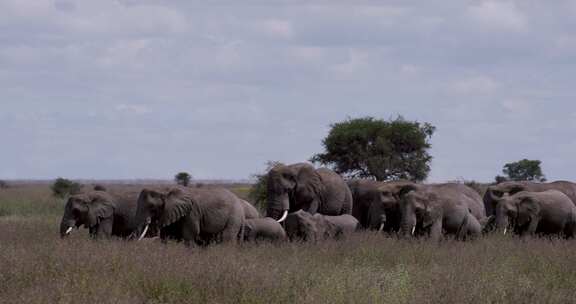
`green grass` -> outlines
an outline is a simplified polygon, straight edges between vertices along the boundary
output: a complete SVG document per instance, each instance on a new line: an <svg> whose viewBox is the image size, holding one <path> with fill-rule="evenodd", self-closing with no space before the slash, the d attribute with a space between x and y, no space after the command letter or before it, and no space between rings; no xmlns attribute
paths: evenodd
<svg viewBox="0 0 576 304"><path fill-rule="evenodd" d="M359 233L341 241L329 241L316 244L291 243L276 245L219 245L204 249L190 249L176 243L164 245L157 242L93 241L88 239L86 229L75 232L70 239L62 240L58 237L58 221L62 206L55 200L53 207L31 208L18 205L44 204L52 199L41 200L36 196L43 192L37 189L30 192L30 198L16 190L13 202L6 193L0 194L2 206L10 200L11 215L0 217L0 303L373 303L573 303L576 296L576 241L536 239L522 240L500 236L491 236L467 243L448 241L436 243L419 240L400 240L369 232Z"/></svg>

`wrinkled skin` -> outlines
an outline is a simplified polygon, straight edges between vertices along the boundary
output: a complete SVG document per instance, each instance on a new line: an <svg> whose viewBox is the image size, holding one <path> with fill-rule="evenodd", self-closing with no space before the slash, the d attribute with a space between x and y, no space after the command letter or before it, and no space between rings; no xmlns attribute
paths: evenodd
<svg viewBox="0 0 576 304"><path fill-rule="evenodd" d="M160 236L163 242L169 239L181 241L190 246L199 245L204 245L216 242L236 242L238 236L242 235L242 230L245 218L243 202L227 189L213 188L192 188L176 187L162 192L145 189L140 193L138 200L137 217L138 234L142 234L146 229L147 224L160 230Z"/></svg>
<svg viewBox="0 0 576 304"><path fill-rule="evenodd" d="M71 232L70 228L78 228L82 226L89 229L90 236L94 238L109 238L113 236L124 238L128 237L135 229L135 223L137 192L128 192L110 193L103 191L91 191L86 193L71 196L67 202L60 226L60 233L61 237L65 237Z"/></svg>
<svg viewBox="0 0 576 304"><path fill-rule="evenodd" d="M286 240L286 234L284 229L280 223L275 220L271 218L266 217L262 218L246 219L244 226L244 240L250 242L268 241L269 242L280 242Z"/></svg>
<svg viewBox="0 0 576 304"><path fill-rule="evenodd" d="M384 184L379 189L381 193L381 200L387 204L392 205L396 204L400 211L400 230L404 236L415 235L427 235L437 241L445 234L454 235L459 239L476 238L481 232L482 226L487 220L481 198L475 191L464 185L452 183L431 185L424 185L407 182Z"/></svg>
<svg viewBox="0 0 576 304"><path fill-rule="evenodd" d="M299 211L289 214L285 222L285 228L288 238L293 241L309 241L313 242L321 240L332 239L337 239L354 232L361 228L357 219L351 215L329 216L318 214L313 215L300 209Z"/></svg>
<svg viewBox="0 0 576 304"><path fill-rule="evenodd" d="M575 236L576 230L576 208L570 198L560 191L554 190L548 190L541 192L534 192L522 191L510 196L505 196L498 200L496 207L496 223L498 230L505 233L508 231L521 235L528 235L541 234L545 235L556 234L571 238Z"/></svg>
<svg viewBox="0 0 576 304"><path fill-rule="evenodd" d="M376 230L376 229L388 232L398 231L400 227L400 211L398 205L399 198L394 196L390 193L382 194L380 187L386 185L397 185L412 184L409 182L403 181L383 182L359 179L347 182L353 197L353 208L352 215L359 221L362 228L365 229ZM383 222L382 217L387 218ZM384 226L381 225L384 222Z"/></svg>
<svg viewBox="0 0 576 304"><path fill-rule="evenodd" d="M352 211L352 197L349 188L341 177L332 171L324 168L316 169L312 166L304 163L289 165L279 165L271 169L268 175L267 180L268 188L267 192L268 202L267 216L278 220L287 212L294 212L301 209L313 214L318 213L326 215L335 215L350 214Z"/></svg>
<svg viewBox="0 0 576 304"><path fill-rule="evenodd" d="M568 181L557 181L549 183L539 183L523 181L509 181L507 182L503 182L499 184L488 187L483 199L487 216L496 215L496 204L500 198L506 195L513 195L521 191L540 192L551 190L556 190L561 192L568 196L576 206L576 184Z"/></svg>
<svg viewBox="0 0 576 304"><path fill-rule="evenodd" d="M257 209L250 203L242 199L239 199L242 203L244 211L245 217L247 219L252 219L261 218L261 216Z"/></svg>

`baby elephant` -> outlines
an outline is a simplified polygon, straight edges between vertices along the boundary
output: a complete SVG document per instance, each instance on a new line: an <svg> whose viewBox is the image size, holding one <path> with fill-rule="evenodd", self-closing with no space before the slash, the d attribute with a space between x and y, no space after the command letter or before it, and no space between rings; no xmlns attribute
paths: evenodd
<svg viewBox="0 0 576 304"><path fill-rule="evenodd" d="M504 197L499 200L496 207L496 224L498 229L506 233L509 227L513 228L514 232L521 235L544 234L558 234L568 237L574 237L576 233L576 208L569 197L563 193L556 190L550 190L542 192L529 192L525 191L519 192L511 196Z"/></svg>
<svg viewBox="0 0 576 304"><path fill-rule="evenodd" d="M336 239L358 230L359 226L358 220L351 215L329 216L318 214L313 215L300 209L299 211L289 214L285 221L285 225L286 233L290 240L316 241L328 239L332 238Z"/></svg>
<svg viewBox="0 0 576 304"><path fill-rule="evenodd" d="M286 240L286 234L284 229L281 224L272 218L268 217L260 218L246 219L244 226L244 241L255 242L261 241L280 242Z"/></svg>

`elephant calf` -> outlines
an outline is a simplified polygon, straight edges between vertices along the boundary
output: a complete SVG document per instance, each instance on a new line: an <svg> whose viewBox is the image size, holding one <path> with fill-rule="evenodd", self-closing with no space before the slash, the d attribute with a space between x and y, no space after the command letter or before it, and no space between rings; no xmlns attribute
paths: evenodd
<svg viewBox="0 0 576 304"><path fill-rule="evenodd" d="M522 235L543 234L559 234L568 237L576 237L576 208L569 197L563 193L557 190L548 190L541 192L531 192L525 191L519 192L511 196L506 196L499 198L496 207L496 224L498 229L506 233L509 227L513 229L515 233Z"/></svg>
<svg viewBox="0 0 576 304"><path fill-rule="evenodd" d="M351 215L347 214L338 216L329 216L318 214L313 215L305 211L299 210L287 216L285 224L286 233L290 240L316 241L334 238L338 238L356 231L360 228L359 221Z"/></svg>
<svg viewBox="0 0 576 304"><path fill-rule="evenodd" d="M244 240L252 242L263 241L279 242L286 240L286 234L284 229L281 224L274 219L269 217L263 218L246 219L244 225Z"/></svg>

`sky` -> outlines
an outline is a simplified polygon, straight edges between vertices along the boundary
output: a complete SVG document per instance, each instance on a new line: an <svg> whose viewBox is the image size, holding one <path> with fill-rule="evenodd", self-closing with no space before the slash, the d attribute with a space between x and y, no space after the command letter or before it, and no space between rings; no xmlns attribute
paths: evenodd
<svg viewBox="0 0 576 304"><path fill-rule="evenodd" d="M576 179L576 1L558 0L489 1L441 0L342 1L236 0L115 0L0 0L0 179L49 179L57 177L101 179L171 178L178 171L188 171L197 179L243 179L264 170L266 161L301 162L322 151L321 142L332 124L351 117L404 118L433 124L437 129L431 141L432 169L428 181L469 180L492 181L505 163L525 158L541 160L547 179Z"/></svg>

